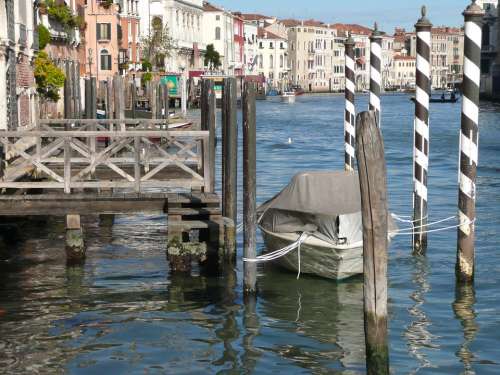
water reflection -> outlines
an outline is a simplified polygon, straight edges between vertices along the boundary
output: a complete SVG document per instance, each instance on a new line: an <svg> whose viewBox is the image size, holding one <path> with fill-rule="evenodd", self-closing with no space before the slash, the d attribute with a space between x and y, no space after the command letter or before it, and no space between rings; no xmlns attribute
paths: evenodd
<svg viewBox="0 0 500 375"><path fill-rule="evenodd" d="M476 302L475 291L473 284L466 283L468 284L457 283L455 290L455 300L452 305L453 310L455 317L460 323L463 329L464 340L455 354L460 360L463 363L465 375L471 375L476 373L473 369L472 365L475 359L474 355L470 348L479 330L479 326L476 322L476 313L474 309L474 306Z"/></svg>
<svg viewBox="0 0 500 375"><path fill-rule="evenodd" d="M297 280L295 274L285 272L271 266L260 279L262 314L272 321L267 323L288 333L294 335L290 341L282 340L271 349L277 352L283 357L301 367L321 373L336 370L348 369L358 371L364 371L365 358L364 345L363 312L362 298L363 294L363 287L362 280L358 278L342 283L338 283L328 280L304 276ZM321 344L319 348L314 342Z"/></svg>
<svg viewBox="0 0 500 375"><path fill-rule="evenodd" d="M413 256L414 266L414 271L412 275L412 281L416 288L410 295L410 299L415 303L407 310L412 319L411 323L407 326L404 335L406 339L409 352L418 362L418 366L409 373L416 374L421 368L434 367L423 350L430 349L439 349L439 346L432 342L437 338L428 331L432 322L425 312L424 307L426 300L426 295L431 289L428 279L429 269L427 258L422 256Z"/></svg>

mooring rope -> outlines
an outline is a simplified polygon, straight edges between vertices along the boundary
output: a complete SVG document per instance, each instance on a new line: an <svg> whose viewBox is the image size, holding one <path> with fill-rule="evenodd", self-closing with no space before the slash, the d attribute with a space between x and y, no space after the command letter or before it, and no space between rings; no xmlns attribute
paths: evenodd
<svg viewBox="0 0 500 375"><path fill-rule="evenodd" d="M388 232L390 233L389 234L393 236L404 235L413 235L419 233L430 233L443 231L460 227L466 225L474 224L476 220L474 219L475 220L470 220L464 221L454 225L440 228L433 229L429 229L425 231L420 231L416 232L412 230L408 232L408 230L412 228L406 228L401 230ZM444 219L439 222L442 222L446 220L447 219Z"/></svg>
<svg viewBox="0 0 500 375"><path fill-rule="evenodd" d="M391 217L397 221L405 223L412 223L416 222L421 220L411 220L405 219L408 218L412 218L412 216L410 215L398 215L394 213L391 213ZM429 218L426 215L425 217L421 219L422 220Z"/></svg>
<svg viewBox="0 0 500 375"><path fill-rule="evenodd" d="M272 252L260 255L255 258L243 258L244 262L256 263L272 261L280 258L286 255L296 249L298 249L298 270L297 279L299 279L301 271L301 253L300 251L301 245L310 235L309 233L303 232L296 241L288 245L281 249L276 250Z"/></svg>

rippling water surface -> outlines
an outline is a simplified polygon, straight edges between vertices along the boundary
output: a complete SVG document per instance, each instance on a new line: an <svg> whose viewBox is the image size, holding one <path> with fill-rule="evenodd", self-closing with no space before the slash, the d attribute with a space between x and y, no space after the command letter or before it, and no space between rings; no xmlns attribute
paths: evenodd
<svg viewBox="0 0 500 375"><path fill-rule="evenodd" d="M137 216L116 216L113 225L105 218L84 218L88 249L85 267L67 268L65 264L63 221L51 218L3 223L3 231L18 242L8 242L0 254L0 373L13 374L202 374L215 373L364 374L364 344L362 310L362 278L341 283L305 276L296 281L296 275L268 266L259 269L259 296L257 301L244 301L241 291L241 260L234 272L223 277L204 275L196 269L191 277L170 275L165 257L166 237L166 217L141 215ZM477 262L475 287L455 287L454 277L456 230L429 234L428 256L420 258L411 256L410 237L400 236L391 244L389 266L390 359L393 372L399 374L500 374L500 255L497 236L500 219L500 108L484 103L481 108L478 183ZM261 203L282 188L297 171L343 168L343 100L341 96L302 96L292 105L272 101L258 102L258 199ZM455 215L457 203L457 166L460 105L434 104L431 109L429 200L431 221ZM411 215L413 106L406 95L383 96L383 127L389 176L388 183L391 210L402 215ZM366 96L358 99L358 109L367 107Z"/></svg>

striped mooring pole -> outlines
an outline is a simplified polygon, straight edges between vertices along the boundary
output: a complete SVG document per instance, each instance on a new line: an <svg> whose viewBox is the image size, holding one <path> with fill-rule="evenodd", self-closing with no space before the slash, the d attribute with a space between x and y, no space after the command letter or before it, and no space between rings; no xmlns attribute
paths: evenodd
<svg viewBox="0 0 500 375"><path fill-rule="evenodd" d="M473 281L474 275L474 253L475 221L476 217L475 210L477 165L478 161L478 133L480 73L482 34L482 20L484 13L474 0L463 13L465 20L464 61L464 69L462 107L460 139L459 174L459 195L458 206L459 222L457 248L456 275L458 281L467 282Z"/></svg>
<svg viewBox="0 0 500 375"><path fill-rule="evenodd" d="M344 128L345 150L345 171L353 171L355 163L355 108L355 73L354 50L355 43L350 33L349 36L345 42L345 91L345 109Z"/></svg>
<svg viewBox="0 0 500 375"><path fill-rule="evenodd" d="M381 72L382 50L382 36L378 28L377 22L375 23L373 32L370 38L370 88L369 109L375 111L377 123L377 125L380 129L381 125L380 122L381 118L380 114L381 110L380 100L381 84Z"/></svg>
<svg viewBox="0 0 500 375"><path fill-rule="evenodd" d="M416 94L414 128L414 151L413 155L414 165L413 171L414 175L413 206L414 210L413 221L414 228L413 241L413 251L417 254L421 254L425 253L427 246L427 235L426 231L428 204L427 187L429 156L429 105L431 81L431 67L430 63L431 51L431 31L432 25L426 17L426 7L422 6L421 17L415 25L416 29L417 44L416 49L417 54L416 65Z"/></svg>

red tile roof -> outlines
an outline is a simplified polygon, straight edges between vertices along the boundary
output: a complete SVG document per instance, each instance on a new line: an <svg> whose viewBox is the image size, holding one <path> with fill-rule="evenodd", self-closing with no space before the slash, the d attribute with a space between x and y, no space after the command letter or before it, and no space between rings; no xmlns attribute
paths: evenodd
<svg viewBox="0 0 500 375"><path fill-rule="evenodd" d="M267 39L284 39L282 40L286 39L279 36L263 28L258 28L258 38Z"/></svg>
<svg viewBox="0 0 500 375"><path fill-rule="evenodd" d="M260 20L271 19L275 17L270 17L260 14L242 13L238 13L238 16L247 21L255 21Z"/></svg>
<svg viewBox="0 0 500 375"><path fill-rule="evenodd" d="M203 4L203 10L206 12L220 12L224 10L222 9L217 7L207 1L204 1Z"/></svg>
<svg viewBox="0 0 500 375"><path fill-rule="evenodd" d="M416 58L412 56L402 55L395 55L394 58L394 60L406 60L404 61L416 60Z"/></svg>
<svg viewBox="0 0 500 375"><path fill-rule="evenodd" d="M330 28L339 30L340 31L345 33L346 32L350 32L354 34L363 35L370 35L372 34L372 30L364 26L356 24L349 24L335 23L337 24L330 25Z"/></svg>

